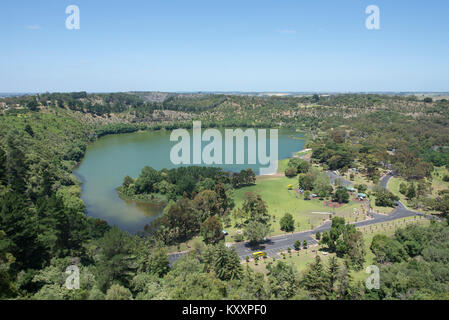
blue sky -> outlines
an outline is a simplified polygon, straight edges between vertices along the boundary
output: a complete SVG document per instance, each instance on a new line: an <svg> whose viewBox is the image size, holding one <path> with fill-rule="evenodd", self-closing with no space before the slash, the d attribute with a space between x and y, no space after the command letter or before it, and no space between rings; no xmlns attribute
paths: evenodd
<svg viewBox="0 0 449 320"><path fill-rule="evenodd" d="M376 91L449 91L449 0L416 1L412 0L289 0L238 0L177 1L171 0L122 1L84 0L23 1L17 0L0 3L0 92L87 91L119 91L142 90L177 91L335 91L343 92ZM72 3L80 7L80 30L65 29L65 8ZM365 29L365 8L372 3L380 8L380 30Z"/></svg>

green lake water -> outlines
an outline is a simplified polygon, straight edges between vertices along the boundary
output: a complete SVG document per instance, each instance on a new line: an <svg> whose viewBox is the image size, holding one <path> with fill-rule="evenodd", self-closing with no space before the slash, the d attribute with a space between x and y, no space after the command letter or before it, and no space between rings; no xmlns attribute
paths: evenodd
<svg viewBox="0 0 449 320"><path fill-rule="evenodd" d="M111 225L116 225L122 229L134 233L142 231L145 225L150 222L161 213L163 208L147 203L140 203L133 201L126 201L120 198L115 189L121 185L124 177L128 175L134 178L138 176L142 168L147 165L159 170L163 168L173 168L178 167L170 162L170 150L177 142L170 142L170 131L148 131L125 134L111 135L100 138L88 147L85 157L74 173L82 182L82 198L86 205L87 215L105 220ZM290 157L296 152L302 149L305 142L301 133L279 130L278 153L280 160ZM260 165L220 165L225 171L239 171L246 168L252 168L257 175Z"/></svg>

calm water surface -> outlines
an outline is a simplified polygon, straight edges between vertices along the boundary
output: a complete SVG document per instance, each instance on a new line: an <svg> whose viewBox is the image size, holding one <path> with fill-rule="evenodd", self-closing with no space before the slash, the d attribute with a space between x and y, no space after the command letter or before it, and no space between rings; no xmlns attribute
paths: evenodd
<svg viewBox="0 0 449 320"><path fill-rule="evenodd" d="M177 167L170 162L170 149L177 143L170 141L170 131L147 131L127 134L111 135L99 139L89 146L84 159L74 173L82 182L82 198L86 205L87 215L105 220L111 225L116 225L122 229L133 233L143 230L144 226L160 214L163 208L155 205L122 200L118 195L115 189L120 186L125 176L137 177L144 166L148 165L158 170L165 168L172 168ZM284 159L303 148L304 140L300 139L303 134L289 131L279 131L279 159ZM237 171L246 168L252 168L258 174L259 165L219 165L226 170Z"/></svg>

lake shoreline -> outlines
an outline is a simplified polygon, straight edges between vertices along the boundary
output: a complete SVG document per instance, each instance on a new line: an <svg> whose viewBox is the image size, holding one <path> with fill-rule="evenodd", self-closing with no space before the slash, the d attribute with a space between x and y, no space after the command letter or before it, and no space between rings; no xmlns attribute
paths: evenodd
<svg viewBox="0 0 449 320"><path fill-rule="evenodd" d="M140 198L136 198L126 195L120 191L121 187L118 187L115 189L120 199L124 200L125 201L131 201L140 204L150 204L158 206L162 206L164 207L167 205L168 201L166 197L162 195L151 193L153 194L144 195L151 197L150 199Z"/></svg>

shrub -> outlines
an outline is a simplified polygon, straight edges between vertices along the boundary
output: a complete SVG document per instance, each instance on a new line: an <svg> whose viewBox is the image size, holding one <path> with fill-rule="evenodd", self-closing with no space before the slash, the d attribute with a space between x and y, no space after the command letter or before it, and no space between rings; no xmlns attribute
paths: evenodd
<svg viewBox="0 0 449 320"><path fill-rule="evenodd" d="M294 243L294 247L296 251L299 251L301 247L301 242L298 240L297 239Z"/></svg>
<svg viewBox="0 0 449 320"><path fill-rule="evenodd" d="M367 185L363 184L362 184L355 186L355 187L359 193L364 193L366 192L368 188Z"/></svg>
<svg viewBox="0 0 449 320"><path fill-rule="evenodd" d="M406 195L407 191L407 185L405 183L401 183L399 187L399 191L401 194Z"/></svg>
<svg viewBox="0 0 449 320"><path fill-rule="evenodd" d="M307 189L304 193L304 200L310 200L310 198L311 192L308 190Z"/></svg>
<svg viewBox="0 0 449 320"><path fill-rule="evenodd" d="M400 199L399 198L390 192L386 190L380 190L380 191L376 193L376 197L375 204L376 206L387 207L394 207L395 205L395 201L397 201Z"/></svg>
<svg viewBox="0 0 449 320"><path fill-rule="evenodd" d="M243 241L244 238L242 234L236 234L234 238L236 242L240 242Z"/></svg>
<svg viewBox="0 0 449 320"><path fill-rule="evenodd" d="M295 177L297 173L297 169L293 167L288 167L285 171L285 176L290 178Z"/></svg>
<svg viewBox="0 0 449 320"><path fill-rule="evenodd" d="M106 300L132 300L132 295L129 289L117 284L113 284L107 291L106 296Z"/></svg>
<svg viewBox="0 0 449 320"><path fill-rule="evenodd" d="M343 203L348 203L349 201L349 195L345 187L339 187L333 196L333 200L334 202Z"/></svg>
<svg viewBox="0 0 449 320"><path fill-rule="evenodd" d="M285 215L281 218L280 223L280 228L281 230L286 232L290 232L294 231L295 227L295 222L292 215L289 213L285 213Z"/></svg>

